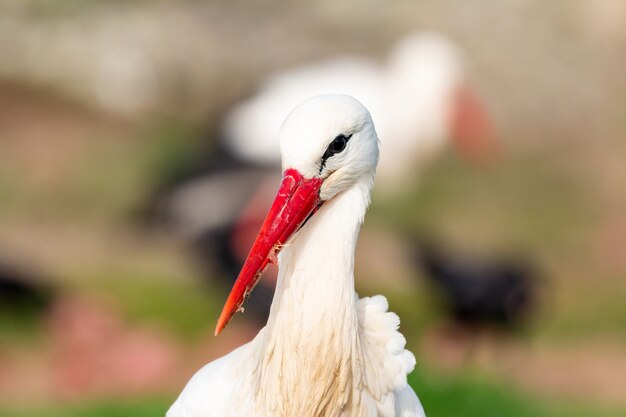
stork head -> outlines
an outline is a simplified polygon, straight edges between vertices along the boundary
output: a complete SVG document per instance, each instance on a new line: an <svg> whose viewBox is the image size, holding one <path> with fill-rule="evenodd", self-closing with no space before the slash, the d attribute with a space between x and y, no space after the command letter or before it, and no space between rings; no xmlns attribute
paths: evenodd
<svg viewBox="0 0 626 417"><path fill-rule="evenodd" d="M322 95L305 100L292 111L283 124L280 134L283 171L295 170L307 178L316 178L322 181L320 191L320 200L325 201L330 199L335 195L348 188L355 182L365 176L373 176L378 160L378 141L373 122L367 109L358 101L350 96L342 95Z"/></svg>
<svg viewBox="0 0 626 417"><path fill-rule="evenodd" d="M416 108L426 115L424 123L432 123L435 130L443 130L442 134L453 142L460 154L474 161L481 161L498 153L499 147L496 129L487 108L467 78L462 51L451 41L437 33L420 32L408 35L397 43L391 52L389 66L394 77L405 85L407 90L413 96Z"/></svg>
<svg viewBox="0 0 626 417"><path fill-rule="evenodd" d="M240 308L267 266L276 256L282 247L317 210L324 203L363 180L372 182L378 160L378 141L373 122L367 109L353 97L342 95L322 95L305 100L292 111L284 122L280 132L283 173L283 178L276 197L226 302L217 324L215 335L219 334L234 314Z"/></svg>

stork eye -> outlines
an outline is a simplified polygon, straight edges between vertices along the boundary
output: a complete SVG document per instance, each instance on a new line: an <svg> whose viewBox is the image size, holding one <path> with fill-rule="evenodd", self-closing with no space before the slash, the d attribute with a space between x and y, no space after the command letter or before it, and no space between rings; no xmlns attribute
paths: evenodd
<svg viewBox="0 0 626 417"><path fill-rule="evenodd" d="M352 135L347 136L342 134L340 134L330 143L325 152L322 158L320 169L320 173L326 163L327 159L338 153L341 153L346 147L348 142Z"/></svg>
<svg viewBox="0 0 626 417"><path fill-rule="evenodd" d="M328 148L327 152L334 154L342 152L345 148L347 144L348 139L345 135L341 134L343 135L338 135L331 143Z"/></svg>

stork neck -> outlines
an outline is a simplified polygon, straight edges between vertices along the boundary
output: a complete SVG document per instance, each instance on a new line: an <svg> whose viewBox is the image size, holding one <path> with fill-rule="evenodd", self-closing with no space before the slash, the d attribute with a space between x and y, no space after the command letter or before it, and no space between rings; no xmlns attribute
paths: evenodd
<svg viewBox="0 0 626 417"><path fill-rule="evenodd" d="M277 287L268 322L259 341L259 364L255 372L257 388L267 402L263 407L277 415L299 415L318 416L329 415L331 410L344 409L352 399L351 394L353 384L360 376L356 365L360 354L356 308L357 297L354 288L354 251L359 230L369 203L371 181L363 181L325 203L319 211L301 230L296 238L283 249L279 262L280 267ZM316 387L313 393L310 387Z"/></svg>
<svg viewBox="0 0 626 417"><path fill-rule="evenodd" d="M325 321L337 316L340 309L347 308L353 310L354 294L354 257L357 238L369 201L370 183L357 183L350 189L336 196L325 204L310 220L299 233L284 249L279 261L280 269L274 302L268 323L268 328L280 326L283 317L291 322L295 319L301 332L309 330L307 326L317 326L321 320ZM337 322L333 320L325 323L327 328L329 323Z"/></svg>

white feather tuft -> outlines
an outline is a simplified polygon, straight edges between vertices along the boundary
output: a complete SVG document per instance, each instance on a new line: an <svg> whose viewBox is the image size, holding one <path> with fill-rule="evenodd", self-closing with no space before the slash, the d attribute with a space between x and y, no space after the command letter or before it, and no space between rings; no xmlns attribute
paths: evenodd
<svg viewBox="0 0 626 417"><path fill-rule="evenodd" d="M406 339L398 330L400 322L399 318L394 312L388 312L388 302L384 296L379 295L372 297L366 297L359 300L357 304L357 310L359 325L359 334L364 363L368 364L364 377L366 386L372 395L377 399L381 399L384 394L403 388L407 383L407 374L412 371L416 363L414 355L404 348L406 344Z"/></svg>

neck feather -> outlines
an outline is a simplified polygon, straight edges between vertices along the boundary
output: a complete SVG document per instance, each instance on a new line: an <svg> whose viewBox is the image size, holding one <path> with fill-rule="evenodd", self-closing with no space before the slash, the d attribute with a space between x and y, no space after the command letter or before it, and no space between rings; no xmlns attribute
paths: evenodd
<svg viewBox="0 0 626 417"><path fill-rule="evenodd" d="M357 363L360 357L356 308L357 295L354 290L354 251L359 230L369 203L371 180L360 182L327 202L283 250L279 259L280 268L276 291L267 325L257 340L258 365L253 376L257 391L256 398L261 398L263 403L258 405L274 415L293 415L324 416L345 408L355 401L351 396L353 383L361 378Z"/></svg>

